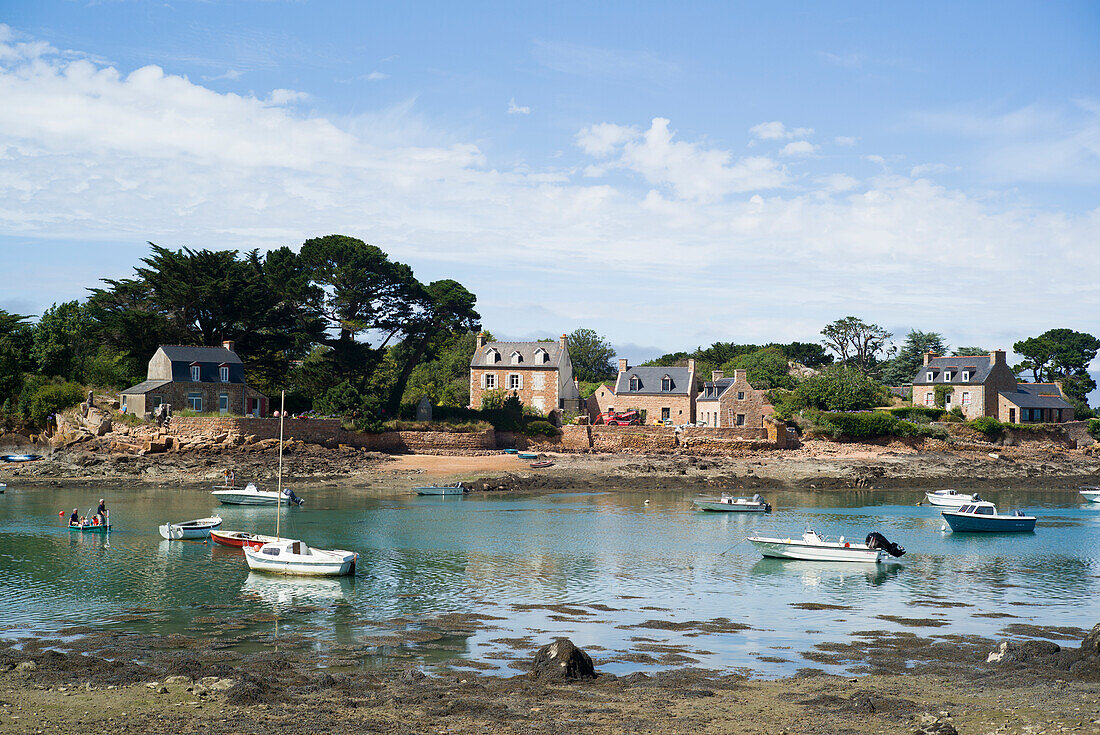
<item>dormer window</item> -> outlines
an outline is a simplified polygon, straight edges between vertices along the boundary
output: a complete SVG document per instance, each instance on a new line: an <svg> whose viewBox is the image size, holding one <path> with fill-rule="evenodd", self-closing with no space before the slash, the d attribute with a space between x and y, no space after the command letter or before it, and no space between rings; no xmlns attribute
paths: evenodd
<svg viewBox="0 0 1100 735"><path fill-rule="evenodd" d="M229 366L219 366L219 373L220 381L224 383L229 383Z"/></svg>
<svg viewBox="0 0 1100 735"><path fill-rule="evenodd" d="M518 351L514 351L511 355L510 360L512 364L521 364L523 361L523 357Z"/></svg>
<svg viewBox="0 0 1100 735"><path fill-rule="evenodd" d="M926 373L926 381L929 382L933 382L934 380L934 372L930 371Z"/></svg>
<svg viewBox="0 0 1100 735"><path fill-rule="evenodd" d="M949 369L944 371L944 382L949 382L952 380L953 372Z"/></svg>
<svg viewBox="0 0 1100 735"><path fill-rule="evenodd" d="M201 379L201 367L197 364L192 364L190 367L191 382L199 382Z"/></svg>
<svg viewBox="0 0 1100 735"><path fill-rule="evenodd" d="M669 375L665 375L662 380L662 391L672 391L672 380Z"/></svg>
<svg viewBox="0 0 1100 735"><path fill-rule="evenodd" d="M536 364L545 364L549 362L550 358L548 352L542 348L538 348L535 352L534 357Z"/></svg>
<svg viewBox="0 0 1100 735"><path fill-rule="evenodd" d="M499 352L495 349L490 347L486 350L485 354L486 358L486 362L491 363L497 363L501 361L501 356Z"/></svg>
<svg viewBox="0 0 1100 735"><path fill-rule="evenodd" d="M632 391L636 391L640 389L641 384L640 380L637 375L632 375L629 382L629 389Z"/></svg>
<svg viewBox="0 0 1100 735"><path fill-rule="evenodd" d="M962 382L969 382L971 373L967 370L963 370L962 373Z"/></svg>

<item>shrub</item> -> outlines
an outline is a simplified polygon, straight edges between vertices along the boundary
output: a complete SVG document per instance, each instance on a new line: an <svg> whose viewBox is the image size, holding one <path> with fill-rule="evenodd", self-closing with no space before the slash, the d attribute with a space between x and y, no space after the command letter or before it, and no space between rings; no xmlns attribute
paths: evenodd
<svg viewBox="0 0 1100 735"><path fill-rule="evenodd" d="M69 382L55 385L46 385L39 388L31 395L27 405L26 412L32 422L37 425L44 425L49 416L67 408L74 406L84 400L85 394L83 387L77 384Z"/></svg>
<svg viewBox="0 0 1100 735"><path fill-rule="evenodd" d="M996 437L1002 434L1006 425L992 417L984 416L976 419L970 422L970 427L989 437Z"/></svg>
<svg viewBox="0 0 1100 735"><path fill-rule="evenodd" d="M835 438L845 437L852 438L867 438L891 435L895 433L899 420L887 412L864 412L852 413L832 412L819 414L816 419L818 426Z"/></svg>
<svg viewBox="0 0 1100 735"><path fill-rule="evenodd" d="M539 420L529 422L524 428L522 433L526 436L531 437L543 436L549 438L557 436L561 431L547 421Z"/></svg>
<svg viewBox="0 0 1100 735"><path fill-rule="evenodd" d="M806 408L831 411L858 411L880 406L890 405L888 390L855 367L839 364L827 368L817 375L806 378L792 393L790 402L794 409Z"/></svg>
<svg viewBox="0 0 1100 735"><path fill-rule="evenodd" d="M889 413L897 418L905 420L924 423L941 420L947 412L943 409L923 406L905 406L888 409Z"/></svg>
<svg viewBox="0 0 1100 735"><path fill-rule="evenodd" d="M927 424L920 424L903 420L899 420L894 431L895 435L901 437L932 438L947 438L948 432L943 427L934 427Z"/></svg>
<svg viewBox="0 0 1100 735"><path fill-rule="evenodd" d="M1096 440L1100 441L1100 419L1090 419L1088 423L1088 432Z"/></svg>
<svg viewBox="0 0 1100 735"><path fill-rule="evenodd" d="M965 421L964 415L960 406L955 406L948 413L948 417L950 421L958 422Z"/></svg>
<svg viewBox="0 0 1100 735"><path fill-rule="evenodd" d="M947 397L953 395L954 390L952 386L944 385L936 385L934 388L934 398L936 406L943 408L945 407L947 401Z"/></svg>

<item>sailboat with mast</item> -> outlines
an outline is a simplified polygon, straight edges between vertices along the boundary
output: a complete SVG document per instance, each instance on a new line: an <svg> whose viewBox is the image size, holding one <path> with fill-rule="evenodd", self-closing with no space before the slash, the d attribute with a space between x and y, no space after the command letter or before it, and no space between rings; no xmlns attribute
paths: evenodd
<svg viewBox="0 0 1100 735"><path fill-rule="evenodd" d="M299 540L281 538L281 514L282 490L281 479L283 463L283 450L285 406L285 390L281 398L279 450L279 463L277 484L278 499L276 517L276 539L257 548L245 546L244 553L250 570L289 575L324 576L338 576L354 574L358 553L342 550L327 550L311 548Z"/></svg>

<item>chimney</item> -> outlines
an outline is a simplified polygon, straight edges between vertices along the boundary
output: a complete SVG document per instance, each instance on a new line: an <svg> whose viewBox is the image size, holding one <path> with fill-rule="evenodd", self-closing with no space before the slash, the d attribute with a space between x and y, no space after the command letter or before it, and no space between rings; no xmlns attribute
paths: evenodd
<svg viewBox="0 0 1100 735"><path fill-rule="evenodd" d="M724 378L724 372L720 370L713 370L712 373L712 381L716 381L720 380Z"/></svg>
<svg viewBox="0 0 1100 735"><path fill-rule="evenodd" d="M734 372L734 378L735 382L747 382L747 370L743 369L736 369Z"/></svg>
<svg viewBox="0 0 1100 735"><path fill-rule="evenodd" d="M480 331L477 335L476 343L476 347L479 351L484 345L484 333Z"/></svg>
<svg viewBox="0 0 1100 735"><path fill-rule="evenodd" d="M695 373L695 361L693 358L689 358L687 362L687 366L689 373Z"/></svg>
<svg viewBox="0 0 1100 735"><path fill-rule="evenodd" d="M625 373L628 369L628 360L625 358L618 358L618 369L620 373Z"/></svg>
<svg viewBox="0 0 1100 735"><path fill-rule="evenodd" d="M226 349L230 351L234 351L235 342L232 340L224 340L221 345Z"/></svg>
<svg viewBox="0 0 1100 735"><path fill-rule="evenodd" d="M567 334L562 334L560 338L559 342L561 349L565 349L567 345Z"/></svg>
<svg viewBox="0 0 1100 735"><path fill-rule="evenodd" d="M923 354L923 365L926 366L928 365L933 356L932 352L927 352Z"/></svg>
<svg viewBox="0 0 1100 735"><path fill-rule="evenodd" d="M574 387L579 390L579 380L575 375L573 379Z"/></svg>
<svg viewBox="0 0 1100 735"><path fill-rule="evenodd" d="M999 363L1004 364L1006 363L1006 352L1003 350L995 350L990 353L990 364L991 366L995 365Z"/></svg>

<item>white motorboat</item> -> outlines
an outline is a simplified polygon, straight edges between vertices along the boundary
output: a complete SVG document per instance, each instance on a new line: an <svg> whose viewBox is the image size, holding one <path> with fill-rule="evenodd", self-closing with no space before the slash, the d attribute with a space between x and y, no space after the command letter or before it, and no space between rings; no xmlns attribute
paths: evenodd
<svg viewBox="0 0 1100 735"><path fill-rule="evenodd" d="M1086 486L1079 489L1079 494L1089 501L1092 502L1100 503L1100 487Z"/></svg>
<svg viewBox="0 0 1100 735"><path fill-rule="evenodd" d="M249 482L245 487L233 487L215 490L211 493L223 504L232 505L288 505L292 503L301 506L305 501L295 495L293 491L288 488L284 488L280 491L259 490L254 483Z"/></svg>
<svg viewBox="0 0 1100 735"><path fill-rule="evenodd" d="M160 535L167 540L172 540L208 538L212 530L218 528L222 522L221 516L213 516L207 518L197 519L174 524L164 524L159 527Z"/></svg>
<svg viewBox="0 0 1100 735"><path fill-rule="evenodd" d="M719 499L702 498L694 499L692 502L697 509L705 511L724 512L770 512L772 508L758 493L751 498L735 496L723 493Z"/></svg>
<svg viewBox="0 0 1100 735"><path fill-rule="evenodd" d="M312 549L301 541L290 539L281 540L265 544L257 550L249 547L243 548L250 570L282 574L317 576L340 576L354 573L355 563L359 554L349 551Z"/></svg>
<svg viewBox="0 0 1100 735"><path fill-rule="evenodd" d="M982 500L977 493L973 494L959 493L953 489L947 489L933 492L926 492L925 495L928 503L935 506L957 508Z"/></svg>
<svg viewBox="0 0 1100 735"><path fill-rule="evenodd" d="M826 561L880 563L887 560L887 551L883 548L875 548L867 544L848 541L842 536L837 539L829 536L822 536L812 529L808 529L799 539L768 537L751 537L747 538L765 557L783 559L793 559L815 561Z"/></svg>

